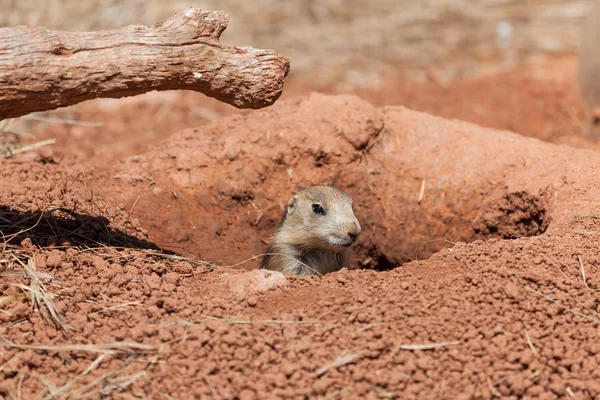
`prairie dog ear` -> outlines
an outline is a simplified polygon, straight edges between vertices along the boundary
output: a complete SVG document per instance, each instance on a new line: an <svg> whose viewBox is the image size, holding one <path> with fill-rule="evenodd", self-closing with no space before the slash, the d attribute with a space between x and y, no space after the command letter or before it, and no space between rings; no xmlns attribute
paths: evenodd
<svg viewBox="0 0 600 400"><path fill-rule="evenodd" d="M297 201L297 195L292 196L288 202L287 210L288 214L292 213L294 211Z"/></svg>

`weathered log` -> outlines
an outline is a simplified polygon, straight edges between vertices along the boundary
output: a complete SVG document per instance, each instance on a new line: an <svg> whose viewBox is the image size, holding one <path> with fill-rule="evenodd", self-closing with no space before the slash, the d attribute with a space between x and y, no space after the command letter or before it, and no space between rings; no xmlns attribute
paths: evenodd
<svg viewBox="0 0 600 400"><path fill-rule="evenodd" d="M227 47L219 42L220 35L227 27L228 17L225 13L189 9L174 15L165 21L152 26L134 25L115 30L79 33L55 31L40 27L28 27L0 28L0 119L19 117L31 112L49 110L71 105L90 99L102 97L116 98L141 94L149 91L183 89L197 91L239 108L257 109L273 104L282 93L284 80L289 70L289 61L272 51L247 47Z"/></svg>

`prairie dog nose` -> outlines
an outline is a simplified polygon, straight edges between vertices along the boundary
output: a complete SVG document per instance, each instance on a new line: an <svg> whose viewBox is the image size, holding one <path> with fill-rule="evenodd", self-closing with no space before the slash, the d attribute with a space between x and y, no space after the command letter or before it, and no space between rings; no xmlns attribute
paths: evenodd
<svg viewBox="0 0 600 400"><path fill-rule="evenodd" d="M347 233L350 238L351 238L353 242L357 239L358 236L361 232L361 228L358 222L356 221L354 222L353 222L349 228Z"/></svg>

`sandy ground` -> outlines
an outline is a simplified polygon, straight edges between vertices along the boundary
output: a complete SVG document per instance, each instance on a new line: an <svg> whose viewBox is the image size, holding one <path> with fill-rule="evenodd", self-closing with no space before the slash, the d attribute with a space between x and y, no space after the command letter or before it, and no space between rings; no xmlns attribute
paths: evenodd
<svg viewBox="0 0 600 400"><path fill-rule="evenodd" d="M442 82L433 73L427 83L390 79L385 87L352 91L357 95L333 95L340 90L291 81L282 99L270 109L241 113L195 94L154 94L133 99L89 102L51 115L101 123L96 127L27 121L14 125L36 134L22 143L57 138L56 145L0 161L0 275L0 399L50 398L265 399L275 398L380 399L600 398L600 304L598 172L600 161L596 143L583 136L581 104L573 83L574 60L568 57L462 82ZM255 270L289 194L298 187L317 183L337 184L353 195L362 227L353 268L321 277L285 277Z"/></svg>

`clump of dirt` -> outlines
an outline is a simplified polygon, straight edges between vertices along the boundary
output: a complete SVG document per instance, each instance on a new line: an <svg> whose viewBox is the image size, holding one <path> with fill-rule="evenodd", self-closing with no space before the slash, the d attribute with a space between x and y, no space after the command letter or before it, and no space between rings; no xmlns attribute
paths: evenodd
<svg viewBox="0 0 600 400"><path fill-rule="evenodd" d="M549 224L548 212L550 194L547 189L534 196L524 191L510 193L499 199L496 199L484 205L477 218L473 223L474 231L481 234L486 237L496 236L505 239L511 239L538 235L544 232L547 228Z"/></svg>
<svg viewBox="0 0 600 400"><path fill-rule="evenodd" d="M600 229L597 178L600 158L597 152L571 148L396 107L378 108L353 96L313 96L280 102L267 110L229 117L196 129L187 129L168 138L164 143L114 165L74 165L64 161L22 157L0 161L0 277L0 398L48 398L119 397L257 399L268 398L565 398L600 397L600 346L596 343L600 327L600 259L597 253ZM231 266L263 252L290 193L298 187L317 183L335 184L352 193L364 231L357 250L359 270L344 270L322 277L256 276L256 260Z"/></svg>

